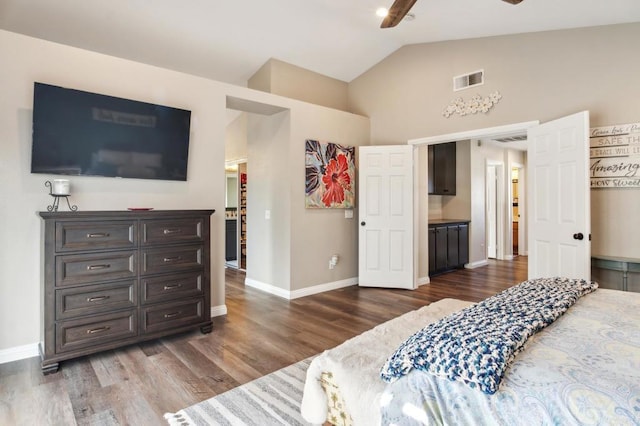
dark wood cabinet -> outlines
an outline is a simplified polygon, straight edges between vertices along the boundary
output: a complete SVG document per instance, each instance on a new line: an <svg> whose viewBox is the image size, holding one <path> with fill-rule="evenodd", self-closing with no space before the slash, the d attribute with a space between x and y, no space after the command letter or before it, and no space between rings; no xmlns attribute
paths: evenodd
<svg viewBox="0 0 640 426"><path fill-rule="evenodd" d="M225 257L226 261L230 261L237 260L237 221L236 219L226 219L225 224L226 229L225 236Z"/></svg>
<svg viewBox="0 0 640 426"><path fill-rule="evenodd" d="M142 211L128 212L106 211L82 212L40 212L43 222L44 269L42 309L43 315L41 352L43 373L57 372L59 362L69 359L199 327L203 333L211 332L210 302L210 217L214 210L177 210L173 211Z"/></svg>
<svg viewBox="0 0 640 426"><path fill-rule="evenodd" d="M429 275L432 276L444 272L463 267L469 260L468 235L468 226L469 222L465 221L450 222L442 221L443 222L429 224Z"/></svg>
<svg viewBox="0 0 640 426"><path fill-rule="evenodd" d="M437 144L428 146L428 193L432 195L456 195L456 141L449 143Z"/></svg>
<svg viewBox="0 0 640 426"><path fill-rule="evenodd" d="M247 173L240 173L240 206L238 226L240 227L240 237L239 244L240 248L239 253L240 257L239 262L239 268L244 270L246 269L247 255Z"/></svg>

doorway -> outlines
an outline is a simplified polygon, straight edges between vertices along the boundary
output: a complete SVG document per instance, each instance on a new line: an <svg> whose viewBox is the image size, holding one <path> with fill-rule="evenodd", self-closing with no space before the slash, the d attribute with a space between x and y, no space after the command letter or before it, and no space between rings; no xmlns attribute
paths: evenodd
<svg viewBox="0 0 640 426"><path fill-rule="evenodd" d="M238 260L238 203L239 197L238 168L237 164L226 164L225 169L226 180L225 213L225 265L237 269L239 265Z"/></svg>
<svg viewBox="0 0 640 426"><path fill-rule="evenodd" d="M519 220L520 216L519 211L519 169L514 166L511 170L512 215L512 253L514 257L519 256Z"/></svg>
<svg viewBox="0 0 640 426"><path fill-rule="evenodd" d="M487 160L486 173L486 236L487 258L492 259L504 259L504 248L502 243L504 232L503 226L504 218L503 210L504 202L503 203L504 193L503 189L504 183L503 175L504 173L504 163Z"/></svg>

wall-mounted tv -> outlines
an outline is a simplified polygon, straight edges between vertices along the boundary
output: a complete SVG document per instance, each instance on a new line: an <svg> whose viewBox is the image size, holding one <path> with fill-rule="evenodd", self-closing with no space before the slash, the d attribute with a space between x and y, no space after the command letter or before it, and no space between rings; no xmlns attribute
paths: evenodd
<svg viewBox="0 0 640 426"><path fill-rule="evenodd" d="M31 172L36 173L172 180L185 181L187 177L187 168L191 111L50 85L36 82L34 86L33 133Z"/></svg>

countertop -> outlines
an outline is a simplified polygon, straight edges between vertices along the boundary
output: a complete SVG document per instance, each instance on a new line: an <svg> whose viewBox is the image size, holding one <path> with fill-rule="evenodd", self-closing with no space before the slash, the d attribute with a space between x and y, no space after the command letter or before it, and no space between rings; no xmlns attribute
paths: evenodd
<svg viewBox="0 0 640 426"><path fill-rule="evenodd" d="M470 220L466 219L430 219L428 220L428 224L429 226L442 225L450 224L463 223L470 223Z"/></svg>

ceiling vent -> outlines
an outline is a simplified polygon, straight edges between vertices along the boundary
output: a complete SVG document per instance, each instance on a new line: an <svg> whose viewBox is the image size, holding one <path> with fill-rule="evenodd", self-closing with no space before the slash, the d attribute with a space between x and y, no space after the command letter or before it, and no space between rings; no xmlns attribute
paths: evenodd
<svg viewBox="0 0 640 426"><path fill-rule="evenodd" d="M479 70L470 73L453 77L453 90L457 91L485 84L484 83L484 70Z"/></svg>
<svg viewBox="0 0 640 426"><path fill-rule="evenodd" d="M516 136L507 137L501 138L495 138L494 140L498 142L505 143L511 142L522 141L527 140L527 135L518 135Z"/></svg>

